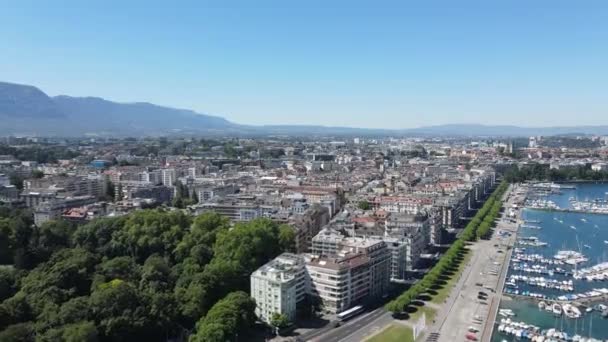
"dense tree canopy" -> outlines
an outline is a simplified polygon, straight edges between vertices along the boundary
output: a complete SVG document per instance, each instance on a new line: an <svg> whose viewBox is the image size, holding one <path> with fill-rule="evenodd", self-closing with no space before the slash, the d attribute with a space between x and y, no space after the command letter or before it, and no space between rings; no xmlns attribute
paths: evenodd
<svg viewBox="0 0 608 342"><path fill-rule="evenodd" d="M194 330L193 341L214 341L235 340L237 334L244 336L255 320L254 312L255 304L244 291L249 291L249 273L279 254L293 247L293 230L266 219L237 224L231 228L228 220L214 213L207 213L193 218L179 211L141 210L123 217L99 219L78 227L64 221L50 221L39 227L34 227L29 213L0 208L0 262L5 266L0 266L0 341L46 341L127 341L142 340L157 341L186 336Z"/></svg>

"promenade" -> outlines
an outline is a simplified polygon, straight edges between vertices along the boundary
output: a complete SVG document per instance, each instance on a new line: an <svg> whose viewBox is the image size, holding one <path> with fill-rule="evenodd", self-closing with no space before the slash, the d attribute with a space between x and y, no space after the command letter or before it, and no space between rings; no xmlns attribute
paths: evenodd
<svg viewBox="0 0 608 342"><path fill-rule="evenodd" d="M437 316L436 322L427 329L427 336L434 336L438 342L450 342L463 339L469 331L469 327L473 327L480 332L478 336L482 341L489 341L492 333L494 320L496 316L500 302L502 289L508 268L508 264L511 253L511 247L515 242L515 233L518 226L506 219L507 210L503 210L503 216L498 221L494 235L488 240L481 240L469 246L472 256L455 288ZM509 208L516 199L512 197L513 186L503 196L504 207ZM512 232L511 236L503 238L496 233L498 230ZM479 292L487 293L487 300L478 299Z"/></svg>

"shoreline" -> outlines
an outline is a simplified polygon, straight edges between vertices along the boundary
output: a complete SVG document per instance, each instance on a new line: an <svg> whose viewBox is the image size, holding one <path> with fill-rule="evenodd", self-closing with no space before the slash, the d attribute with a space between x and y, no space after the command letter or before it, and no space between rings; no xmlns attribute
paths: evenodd
<svg viewBox="0 0 608 342"><path fill-rule="evenodd" d="M517 237L519 233L520 226L517 222L514 229L506 244L507 252L502 266L498 283L495 291L498 298L498 302L491 312L487 321L490 326L489 334L483 333L481 340L483 342L491 342L495 330L497 325L496 324L499 310L504 298L503 292L505 287L506 279L509 270L515 243L517 241ZM517 209L516 222L523 220L522 216L524 208ZM506 194L510 195L515 193L515 188L512 186ZM509 203L503 202L503 206L508 209ZM524 196L527 196L527 192Z"/></svg>

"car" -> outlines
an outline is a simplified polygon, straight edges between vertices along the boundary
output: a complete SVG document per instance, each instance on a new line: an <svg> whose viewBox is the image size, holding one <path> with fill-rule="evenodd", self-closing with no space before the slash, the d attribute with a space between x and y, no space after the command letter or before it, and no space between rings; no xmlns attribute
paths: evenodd
<svg viewBox="0 0 608 342"><path fill-rule="evenodd" d="M483 285L483 283L478 282L474 284L477 286L482 287Z"/></svg>
<svg viewBox="0 0 608 342"><path fill-rule="evenodd" d="M487 296L488 294L487 293L483 291L479 291L478 294L478 295Z"/></svg>

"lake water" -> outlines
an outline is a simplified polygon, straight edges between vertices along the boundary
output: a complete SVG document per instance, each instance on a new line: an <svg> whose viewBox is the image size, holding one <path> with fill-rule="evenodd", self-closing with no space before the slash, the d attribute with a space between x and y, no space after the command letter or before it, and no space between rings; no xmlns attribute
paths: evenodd
<svg viewBox="0 0 608 342"><path fill-rule="evenodd" d="M579 268L588 267L608 260L608 245L603 241L608 241L608 215L554 212L526 209L522 216L527 220L540 220L541 222L532 224L543 227L539 230L520 228L519 237L536 236L541 241L549 243L547 247L533 247L525 246L527 253L541 254L550 258L559 250L571 250L580 251L590 260L586 263L579 264ZM538 310L537 301L519 299L513 300L502 300L501 308L512 309L516 315L512 320L521 321L538 326L542 329L554 328L568 332L571 336L575 334L602 339L608 339L608 320L602 318L598 312L586 313L579 319L570 319L563 317L555 317L553 314ZM572 197L582 200L606 199L608 184L577 184L575 189L563 189L560 194L553 194L546 197L562 208L571 208L569 200ZM583 280L574 280L574 293L586 292L594 288L608 287L608 281L594 282ZM567 292L536 287L527 287L522 283L518 283L520 290L527 290L552 296L568 294ZM510 269L508 274L518 274L563 280L571 278L559 275L550 276L546 275L521 273ZM514 340L514 337L501 334L496 329L491 341ZM500 321L500 316L496 319ZM567 266L558 266L563 268Z"/></svg>

